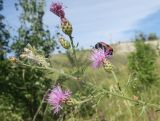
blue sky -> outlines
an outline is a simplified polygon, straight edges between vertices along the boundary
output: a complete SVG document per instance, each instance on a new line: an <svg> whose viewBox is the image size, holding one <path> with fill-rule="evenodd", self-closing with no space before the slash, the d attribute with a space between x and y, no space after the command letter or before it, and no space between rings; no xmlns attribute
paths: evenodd
<svg viewBox="0 0 160 121"><path fill-rule="evenodd" d="M143 31L144 33L155 32L160 35L160 0L105 0L59 0L67 7L65 10L67 19L72 23L73 29L73 34L75 41L80 43L80 47L88 48L92 45L99 41L103 41L109 43L114 43L118 41L127 41L134 37L135 31ZM4 7L3 14L6 15L6 22L12 27L15 32L19 25L18 20L19 13L15 9L14 4L16 0L4 0ZM60 22L59 18L50 12L49 8L53 0L46 0L47 4L45 10L44 22L49 28L54 35L55 32L55 26L61 23Z"/></svg>

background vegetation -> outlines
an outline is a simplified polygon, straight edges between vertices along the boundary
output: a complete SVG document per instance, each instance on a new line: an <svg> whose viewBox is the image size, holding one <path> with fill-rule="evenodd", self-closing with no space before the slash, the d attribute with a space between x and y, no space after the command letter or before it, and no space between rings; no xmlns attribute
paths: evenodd
<svg viewBox="0 0 160 121"><path fill-rule="evenodd" d="M111 73L106 73L103 68L95 70L91 68L88 59L90 54L90 50L77 50L77 59L79 60L77 65L78 69L74 68L73 62L70 53L53 55L50 53L55 50L57 44L53 37L50 35L50 31L46 28L43 22L45 0L39 0L39 3L34 0L18 0L15 7L22 12L21 13L19 20L21 24L17 31L17 35L13 37L9 37L12 33L7 30L7 27L2 20L6 18L0 14L0 121L33 121L39 107L44 99L47 91L54 83L63 83L72 89L73 93L79 91L83 92L83 96L84 96L93 89L90 87L86 88L82 83L76 83L72 80L56 73L50 74L48 71L36 69L34 66L26 68L11 62L7 57L8 52L14 52L16 57L19 58L19 56L28 43L36 49L40 53L45 56L54 68L70 73L79 77L85 72L84 76L86 80L93 83L96 86L111 90L114 88L115 82ZM155 33L151 33L145 37L142 32L135 37L135 42L115 44L113 44L114 53L111 62L114 66L115 72L120 83L127 91L127 96L137 100L141 99L147 102L152 102L158 104L160 99L159 92L160 83L159 76L160 67L159 46L159 42L158 37ZM90 121L160 121L160 111L152 107L147 107L136 104L129 104L131 108L129 110L125 101L117 97L108 95L102 99L96 107L93 107L92 102L84 104L76 115L67 117L65 112L61 112L61 117L53 114L51 110L45 102L37 115L36 121L69 120ZM3 8L3 0L0 0L0 12ZM9 40L13 40L11 46L8 45ZM27 65L31 62L26 61Z"/></svg>

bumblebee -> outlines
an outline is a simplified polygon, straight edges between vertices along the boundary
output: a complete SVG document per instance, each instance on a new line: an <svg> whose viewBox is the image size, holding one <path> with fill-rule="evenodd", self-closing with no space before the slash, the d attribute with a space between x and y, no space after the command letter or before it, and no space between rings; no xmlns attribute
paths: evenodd
<svg viewBox="0 0 160 121"><path fill-rule="evenodd" d="M95 49L101 49L105 51L103 52L109 53L106 55L113 55L113 48L109 45L103 42L99 42L95 45Z"/></svg>

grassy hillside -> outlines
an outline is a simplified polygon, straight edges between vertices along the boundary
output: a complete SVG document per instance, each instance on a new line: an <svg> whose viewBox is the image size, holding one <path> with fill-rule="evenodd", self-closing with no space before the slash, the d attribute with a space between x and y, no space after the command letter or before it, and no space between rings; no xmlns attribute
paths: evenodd
<svg viewBox="0 0 160 121"><path fill-rule="evenodd" d="M141 107L137 105L137 106L131 104L130 103L123 100L116 97L104 97L100 102L100 104L97 109L97 115L92 117L94 119L86 118L87 121L93 120L93 121L101 119L106 119L106 121L160 121L160 112L155 112L155 110L151 108L147 108L145 112L144 113ZM128 61L127 59L130 52L134 51L134 43L130 42L128 43L124 43L116 44L112 45L114 50L114 52L113 56L110 60L113 65L114 65L114 69L119 81L120 81L120 85L125 86L128 81L133 81L131 80L130 79L131 73L129 73L128 68ZM110 89L111 91L115 84L115 83L114 79L111 73L106 73L103 68L95 69L97 70L94 69L90 66L88 66L85 75L86 80L88 80L92 81L95 85ZM67 70L71 67L67 58L64 54L59 54L57 55L53 55L51 59L51 60L56 68ZM160 96L159 95L159 89L157 85L160 85L158 84L154 84L147 93L144 92L143 96L145 97L145 101L150 102L159 103ZM85 50L78 52L78 57L82 59L88 59L90 55L90 51L88 50ZM157 72L159 75L160 67L160 56L158 56L157 59ZM156 50L158 41L151 41L147 43L150 43ZM129 97L134 97L134 96L130 90L130 87L128 87L128 91L126 95ZM131 112L127 107L127 103L129 103L129 105L131 105ZM95 117L98 115L100 117Z"/></svg>

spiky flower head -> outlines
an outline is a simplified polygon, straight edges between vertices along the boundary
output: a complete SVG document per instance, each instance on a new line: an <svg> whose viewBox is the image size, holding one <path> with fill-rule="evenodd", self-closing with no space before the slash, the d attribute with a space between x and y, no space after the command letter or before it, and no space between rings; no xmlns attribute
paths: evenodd
<svg viewBox="0 0 160 121"><path fill-rule="evenodd" d="M66 19L62 19L61 26L62 30L66 35L71 36L72 32L72 26L68 20Z"/></svg>
<svg viewBox="0 0 160 121"><path fill-rule="evenodd" d="M102 63L103 65L103 61L107 58L107 55L105 51L101 49L93 49L91 53L91 55L90 59L92 63L92 67L95 68L99 67Z"/></svg>
<svg viewBox="0 0 160 121"><path fill-rule="evenodd" d="M105 59L104 61L103 59L103 65L104 69L108 72L111 72L113 70L113 66L109 61Z"/></svg>
<svg viewBox="0 0 160 121"><path fill-rule="evenodd" d="M54 13L56 15L62 19L65 18L65 14L63 5L60 3L52 3L51 8L50 6L50 11Z"/></svg>
<svg viewBox="0 0 160 121"><path fill-rule="evenodd" d="M71 47L70 42L61 37L60 39L59 37L59 41L62 47L66 49L69 49Z"/></svg>
<svg viewBox="0 0 160 121"><path fill-rule="evenodd" d="M67 90L68 91L62 91L61 87L59 86L55 86L57 87L54 87L48 95L47 101L53 108L54 113L58 113L62 108L62 104L69 100L70 96L71 96L71 92Z"/></svg>

